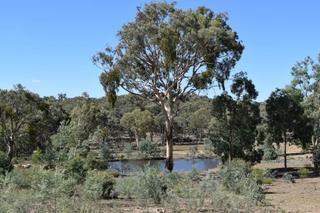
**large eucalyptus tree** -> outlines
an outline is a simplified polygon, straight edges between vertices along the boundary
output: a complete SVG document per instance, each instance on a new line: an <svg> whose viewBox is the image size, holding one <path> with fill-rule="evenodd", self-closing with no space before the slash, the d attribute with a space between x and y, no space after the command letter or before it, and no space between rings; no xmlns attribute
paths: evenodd
<svg viewBox="0 0 320 213"><path fill-rule="evenodd" d="M173 124L179 102L189 95L199 90L209 89L215 82L220 88L224 88L224 81L229 77L230 71L240 58L244 47L239 40L237 35L227 23L227 16L222 13L215 13L206 7L200 7L195 10L183 10L176 8L174 3L152 3L146 5L142 8L138 8L135 19L122 27L118 33L119 43L114 49L108 48L96 54L93 58L93 62L103 70L100 79L109 100L113 105L116 100L116 94L120 88L129 93L149 99L161 106L165 119L165 130L167 150L166 167L170 172L173 168Z"/></svg>

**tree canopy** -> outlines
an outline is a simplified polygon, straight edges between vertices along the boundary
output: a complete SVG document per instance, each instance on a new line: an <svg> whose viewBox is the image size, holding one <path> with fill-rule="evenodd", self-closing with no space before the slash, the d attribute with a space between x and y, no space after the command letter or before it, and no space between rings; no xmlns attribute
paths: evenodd
<svg viewBox="0 0 320 213"><path fill-rule="evenodd" d="M166 126L167 156L166 168L172 170L173 166L172 157L172 134L175 111L179 102L196 91L210 88L214 83L224 89L224 82L229 76L231 70L240 58L244 47L239 40L237 35L227 23L227 15L222 13L215 13L206 7L200 7L196 10L184 10L176 8L174 3L152 3L146 5L142 8L138 8L135 20L124 25L118 33L119 43L115 48L107 48L93 57L93 62L104 70L100 77L100 81L104 88L110 102L114 104L116 100L116 94L119 88L157 103L161 107L165 117Z"/></svg>

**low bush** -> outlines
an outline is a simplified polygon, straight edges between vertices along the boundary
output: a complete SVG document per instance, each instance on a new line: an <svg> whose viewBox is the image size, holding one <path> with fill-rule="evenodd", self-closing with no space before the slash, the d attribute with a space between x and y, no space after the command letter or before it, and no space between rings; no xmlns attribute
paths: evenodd
<svg viewBox="0 0 320 213"><path fill-rule="evenodd" d="M228 191L226 191L220 188L218 188L211 196L210 198L211 204L215 212L255 212L255 202L254 202L249 198L245 196L238 195Z"/></svg>
<svg viewBox="0 0 320 213"><path fill-rule="evenodd" d="M127 177L123 178L118 178L116 182L115 191L117 192L122 196L126 197L127 198L132 198L136 194L138 181L135 177Z"/></svg>
<svg viewBox="0 0 320 213"><path fill-rule="evenodd" d="M267 160L265 161L272 160L276 160L278 156L278 155L275 148L271 145L269 144L265 144L263 147L263 160Z"/></svg>
<svg viewBox="0 0 320 213"><path fill-rule="evenodd" d="M67 177L71 177L75 179L79 182L83 182L85 179L87 171L86 165L84 160L81 158L77 156L66 162L65 167L65 173Z"/></svg>
<svg viewBox="0 0 320 213"><path fill-rule="evenodd" d="M159 157L161 152L159 146L155 143L148 140L142 140L139 146L139 151L144 158Z"/></svg>
<svg viewBox="0 0 320 213"><path fill-rule="evenodd" d="M31 158L32 163L37 164L41 162L42 162L43 158L43 156L42 151L38 148L35 150L34 150L32 155Z"/></svg>
<svg viewBox="0 0 320 213"><path fill-rule="evenodd" d="M6 186L10 186L16 189L24 189L31 188L32 182L30 175L30 172L27 170L21 170L15 169L10 172L6 174L5 178L5 182L3 184Z"/></svg>
<svg viewBox="0 0 320 213"><path fill-rule="evenodd" d="M84 161L85 161L85 166L84 164L85 169L90 170L95 170L93 169L101 170L108 169L108 161L107 161L103 159L97 159L96 155L95 154L90 152L87 157Z"/></svg>
<svg viewBox="0 0 320 213"><path fill-rule="evenodd" d="M269 170L256 168L254 169L252 169L251 173L252 175L256 180L258 184L272 184L273 180L272 182L271 174Z"/></svg>
<svg viewBox="0 0 320 213"><path fill-rule="evenodd" d="M192 169L190 173L188 174L188 178L190 178L190 180L194 181L197 182L195 181L200 181L201 180L199 174L199 173L195 167L192 167Z"/></svg>
<svg viewBox="0 0 320 213"><path fill-rule="evenodd" d="M88 173L86 180L84 184L84 191L86 195L89 199L95 200L100 199L105 199L110 198L112 190L113 190L115 183L115 181L113 177L106 172L93 170L89 172Z"/></svg>
<svg viewBox="0 0 320 213"><path fill-rule="evenodd" d="M143 199L152 199L155 203L159 203L163 200L163 196L166 194L167 188L165 177L160 171L159 168L149 167L148 168L144 168L137 176L138 181L137 186L137 197Z"/></svg>
<svg viewBox="0 0 320 213"><path fill-rule="evenodd" d="M9 171L11 171L11 170L13 167L13 165L12 165L10 160L4 152L0 151L0 175L3 174L4 174Z"/></svg>
<svg viewBox="0 0 320 213"><path fill-rule="evenodd" d="M66 178L59 170L53 171L36 168L32 168L30 169L16 169L9 173L7 173L4 179L2 187L2 192L0 195L0 209L5 212L59 212L60 207L65 208L61 204L65 201L69 201L69 206L71 202L70 196L73 196L76 189L76 182L74 179Z"/></svg>
<svg viewBox="0 0 320 213"><path fill-rule="evenodd" d="M299 177L302 178L308 177L310 171L308 170L310 169L304 168L299 168L297 172Z"/></svg>
<svg viewBox="0 0 320 213"><path fill-rule="evenodd" d="M264 179L263 177L262 184L264 184L269 185L273 183L273 179L269 177L265 177Z"/></svg>
<svg viewBox="0 0 320 213"><path fill-rule="evenodd" d="M234 193L237 194L245 196L253 200L254 201L259 202L263 200L264 196L261 188L257 183L256 179L251 175L250 170L250 166L245 162L241 160L233 160L232 162L224 166L221 170L219 174L221 181L221 183L226 190Z"/></svg>

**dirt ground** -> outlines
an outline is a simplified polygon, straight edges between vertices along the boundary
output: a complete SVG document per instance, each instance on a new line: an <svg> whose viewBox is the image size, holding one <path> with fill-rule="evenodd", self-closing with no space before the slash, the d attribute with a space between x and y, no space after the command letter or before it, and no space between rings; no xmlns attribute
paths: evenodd
<svg viewBox="0 0 320 213"><path fill-rule="evenodd" d="M320 177L313 178L309 178L297 179L295 183L289 183L279 178L270 185L266 187L266 199L271 205L282 209L286 212L309 212L316 213L320 212Z"/></svg>
<svg viewBox="0 0 320 213"><path fill-rule="evenodd" d="M295 183L291 183L286 181L281 178L276 178L272 184L265 186L266 196L267 203L286 212L303 212L320 213L320 177L315 177L310 174L310 176L306 178L299 178L295 179ZM312 167L312 160L311 155L303 155L299 156L288 156L288 167L292 169L297 169L303 167ZM283 158L279 158L281 159L271 162L262 162L254 167L264 168L279 169L283 168ZM301 151L298 147L290 146L289 153L297 152Z"/></svg>

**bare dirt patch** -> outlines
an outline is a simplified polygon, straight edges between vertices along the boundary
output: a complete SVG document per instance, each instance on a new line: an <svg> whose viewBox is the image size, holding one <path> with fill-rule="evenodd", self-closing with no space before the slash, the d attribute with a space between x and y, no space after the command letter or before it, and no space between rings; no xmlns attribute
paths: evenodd
<svg viewBox="0 0 320 213"><path fill-rule="evenodd" d="M290 183L285 181L281 179L277 179L272 185L266 187L266 196L267 202L276 207L278 207L288 212L312 212L316 213L320 211L320 177L315 177L311 178L296 179L296 183Z"/></svg>

